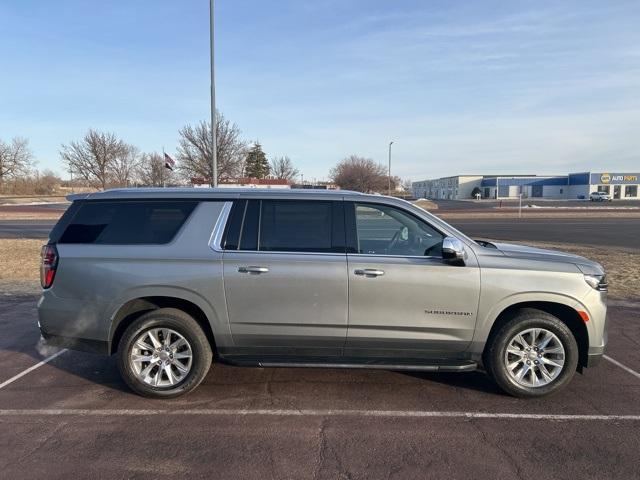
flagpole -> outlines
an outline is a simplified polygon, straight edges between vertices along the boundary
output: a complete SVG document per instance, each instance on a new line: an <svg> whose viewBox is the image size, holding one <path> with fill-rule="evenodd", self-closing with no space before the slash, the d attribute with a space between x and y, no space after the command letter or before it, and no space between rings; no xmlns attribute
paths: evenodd
<svg viewBox="0 0 640 480"><path fill-rule="evenodd" d="M210 49L211 89L211 124L212 146L212 153L211 157L212 165L212 174L213 178L211 183L214 188L218 186L218 180L217 175L218 171L217 158L216 118L215 87L215 74L214 51L214 0L210 0Z"/></svg>

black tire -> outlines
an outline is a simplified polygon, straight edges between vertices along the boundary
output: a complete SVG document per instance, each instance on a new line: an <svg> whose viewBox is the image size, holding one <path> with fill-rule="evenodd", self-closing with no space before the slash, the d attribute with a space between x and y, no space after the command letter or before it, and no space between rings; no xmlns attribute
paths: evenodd
<svg viewBox="0 0 640 480"><path fill-rule="evenodd" d="M576 340L568 326L556 317L546 312L535 309L521 309L491 337L483 355L483 361L485 369L489 375L502 390L515 397L528 398L542 397L554 393L569 383L575 373L579 356L579 352ZM565 359L562 368L555 378L546 385L533 387L525 386L519 383L509 375L505 361L505 354L509 343L517 334L531 328L543 328L554 334L559 339L564 349Z"/></svg>
<svg viewBox="0 0 640 480"><path fill-rule="evenodd" d="M146 313L136 320L126 329L119 342L117 355L120 374L128 386L135 392L143 396L151 398L172 398L183 395L193 390L203 381L212 363L212 351L210 343L200 325L188 314L180 310L172 308L163 308ZM129 359L135 341L141 334L153 328L169 328L183 336L187 341L191 348L192 357L190 370L181 381L174 386L155 387L146 383L138 378L131 365Z"/></svg>

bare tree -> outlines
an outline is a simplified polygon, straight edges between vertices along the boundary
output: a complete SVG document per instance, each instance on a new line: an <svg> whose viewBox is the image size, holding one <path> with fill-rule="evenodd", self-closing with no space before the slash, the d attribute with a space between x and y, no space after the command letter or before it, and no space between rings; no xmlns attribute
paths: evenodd
<svg viewBox="0 0 640 480"><path fill-rule="evenodd" d="M177 153L177 158L180 163L179 170L185 178L197 177L206 179L210 181L213 177L213 169L211 161L212 141L210 123L203 121L195 126L187 125L179 131L180 138ZM242 175L247 144L240 136L241 132L235 123L230 122L220 112L216 112L217 157L218 167L218 180L222 181L238 177Z"/></svg>
<svg viewBox="0 0 640 480"><path fill-rule="evenodd" d="M134 181L138 171L139 160L140 161L137 148L132 145L124 145L120 152L115 158L112 167L112 171L110 177L110 183L114 184L114 185L127 187Z"/></svg>
<svg viewBox="0 0 640 480"><path fill-rule="evenodd" d="M160 187L165 185L174 181L174 175L172 171L165 167L165 161L162 155L156 152L142 154L138 169L138 177L141 183L146 186Z"/></svg>
<svg viewBox="0 0 640 480"><path fill-rule="evenodd" d="M62 160L66 163L69 170L83 178L93 186L105 189L109 181L113 178L115 166L118 159L126 155L131 147L111 133L104 133L90 129L80 142L73 141L68 145L62 145L60 153Z"/></svg>
<svg viewBox="0 0 640 480"><path fill-rule="evenodd" d="M34 187L34 193L38 195L50 195L54 194L56 190L60 187L61 183L61 179L58 174L49 169L45 169L45 170L41 172L37 172L36 179Z"/></svg>
<svg viewBox="0 0 640 480"><path fill-rule="evenodd" d="M30 168L33 164L33 156L28 146L28 140L20 137L16 137L9 143L0 140L0 184L5 180L28 174Z"/></svg>
<svg viewBox="0 0 640 480"><path fill-rule="evenodd" d="M388 182L385 168L371 159L366 158L355 155L351 155L338 163L330 172L330 176L333 182L343 189L353 190L367 193L376 192L382 192L387 190Z"/></svg>
<svg viewBox="0 0 640 480"><path fill-rule="evenodd" d="M293 180L299 175L299 170L295 168L291 160L287 155L283 157L278 157L271 160L270 172L272 176L278 179Z"/></svg>

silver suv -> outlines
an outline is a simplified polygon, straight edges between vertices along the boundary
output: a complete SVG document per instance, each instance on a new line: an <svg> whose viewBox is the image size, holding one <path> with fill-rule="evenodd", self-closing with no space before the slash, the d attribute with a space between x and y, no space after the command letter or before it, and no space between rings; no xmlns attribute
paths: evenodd
<svg viewBox="0 0 640 480"><path fill-rule="evenodd" d="M115 190L69 197L74 201L53 230L42 252L42 296L38 304L39 324L43 336L50 344L116 356L123 379L137 393L151 397L174 397L193 390L204 379L213 360L245 366L357 368L464 373L482 367L504 391L519 397L536 397L554 392L569 382L575 371L594 364L603 354L606 342L606 280L602 266L579 256L521 246L473 240L422 209L399 199L341 191L325 192L207 189Z"/></svg>

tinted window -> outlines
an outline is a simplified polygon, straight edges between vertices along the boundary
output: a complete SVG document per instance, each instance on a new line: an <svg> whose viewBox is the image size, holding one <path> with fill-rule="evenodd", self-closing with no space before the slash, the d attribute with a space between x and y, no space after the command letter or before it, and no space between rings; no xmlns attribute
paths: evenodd
<svg viewBox="0 0 640 480"><path fill-rule="evenodd" d="M260 250L271 251L306 252L316 252L327 253L339 250L344 251L344 247L332 244L333 202L313 201L262 201L262 205L259 236L260 240Z"/></svg>
<svg viewBox="0 0 640 480"><path fill-rule="evenodd" d="M225 249L234 250L238 249L239 242L242 224L244 217L246 206L246 200L234 201L230 214L226 230L223 245Z"/></svg>
<svg viewBox="0 0 640 480"><path fill-rule="evenodd" d="M101 202L83 202L59 241L63 243L118 244L164 244L170 242L197 205L196 201L135 201Z"/></svg>
<svg viewBox="0 0 640 480"><path fill-rule="evenodd" d="M258 246L258 227L260 211L260 200L249 200L246 209L244 216L244 220L241 230L240 250L257 250Z"/></svg>
<svg viewBox="0 0 640 480"><path fill-rule="evenodd" d="M441 256L441 250L443 235L421 220L408 213L396 208L383 205L367 204L355 204L355 219L357 234L357 252L361 254L383 255L420 256Z"/></svg>

